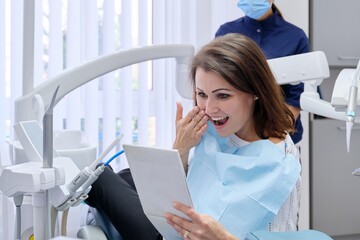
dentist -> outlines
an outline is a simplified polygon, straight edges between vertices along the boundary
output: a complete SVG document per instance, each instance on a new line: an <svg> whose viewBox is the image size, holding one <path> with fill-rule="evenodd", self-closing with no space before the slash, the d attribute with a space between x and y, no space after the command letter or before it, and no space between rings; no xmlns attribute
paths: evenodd
<svg viewBox="0 0 360 240"><path fill-rule="evenodd" d="M309 42L307 37L303 30L296 26L288 22L284 19L282 14L274 3L274 0L238 0L237 6L244 12L245 16L235 20L226 23L220 26L215 35L216 37L224 35L228 33L237 33L245 35L257 43L263 51L268 60L269 59L304 53L309 52ZM285 99L288 107L296 118L295 131L291 136L294 143L297 144L301 141L303 132L300 116L300 96L304 89L303 83L296 85L285 84L281 86L285 95Z"/></svg>

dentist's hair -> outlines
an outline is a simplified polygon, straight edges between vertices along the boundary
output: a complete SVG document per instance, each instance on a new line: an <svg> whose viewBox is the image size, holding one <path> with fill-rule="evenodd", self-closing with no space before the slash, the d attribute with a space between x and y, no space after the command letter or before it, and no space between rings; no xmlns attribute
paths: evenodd
<svg viewBox="0 0 360 240"><path fill-rule="evenodd" d="M273 13L277 11L277 13L280 17L284 19L284 18L281 12L277 6L276 7L275 3L272 3L272 6L271 6Z"/></svg>
<svg viewBox="0 0 360 240"><path fill-rule="evenodd" d="M246 36L234 33L231 33L226 35L216 38L201 48L197 54L193 58L190 68L190 78L195 91L195 84L196 72L198 68L215 73L219 75L235 88L240 91L252 94L258 98L255 103L255 107L253 117L256 131L259 137L266 139L270 137L276 137L282 139L287 135L285 134L294 132L295 120L293 115L286 105L282 91L275 78L267 62L266 58L256 43Z"/></svg>

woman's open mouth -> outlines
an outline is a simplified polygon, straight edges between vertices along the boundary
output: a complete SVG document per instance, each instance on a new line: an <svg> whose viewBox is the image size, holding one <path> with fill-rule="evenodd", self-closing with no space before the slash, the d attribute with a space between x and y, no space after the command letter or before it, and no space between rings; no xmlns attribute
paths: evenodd
<svg viewBox="0 0 360 240"><path fill-rule="evenodd" d="M223 125L228 121L229 117L224 117L220 118L211 118L212 121L215 126L221 126Z"/></svg>

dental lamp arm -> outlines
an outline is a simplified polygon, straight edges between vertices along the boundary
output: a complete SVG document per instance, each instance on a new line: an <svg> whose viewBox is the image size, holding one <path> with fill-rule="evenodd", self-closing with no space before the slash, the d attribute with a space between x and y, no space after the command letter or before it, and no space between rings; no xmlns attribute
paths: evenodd
<svg viewBox="0 0 360 240"><path fill-rule="evenodd" d="M166 45L161 45L142 47L119 52L101 57L95 60L88 62L76 67L69 69L39 85L31 92L17 99L15 105L15 123L22 121L38 119L35 112L32 110L33 98L36 94L40 95L44 102L45 107L50 105L52 94L57 86L61 86L55 100L55 105L67 94L86 83L98 77L114 70L134 64L150 60L165 58L175 58L177 63L177 75L185 79L177 78L176 83L180 95L189 98L190 89L182 82L187 82L188 74L188 64L194 53L194 48L192 45L176 44L168 44Z"/></svg>
<svg viewBox="0 0 360 240"><path fill-rule="evenodd" d="M344 121L346 120L345 115L343 112L339 112L335 111L333 106L332 106L330 102L320 99L319 92L318 94L317 87L321 84L322 80L323 79L320 79L316 80L304 82L304 92L301 94L300 99L300 104L303 110L304 110L310 113L333 119Z"/></svg>
<svg viewBox="0 0 360 240"><path fill-rule="evenodd" d="M329 118L344 121L346 120L346 115L342 112L336 112L333 107L330 103L324 100L320 99L318 93L306 92L305 92L301 94L300 99L300 104L303 110L314 114Z"/></svg>
<svg viewBox="0 0 360 240"><path fill-rule="evenodd" d="M345 121L347 116L342 112L337 112L331 104L332 103L320 99L319 95L317 91L317 86L319 86L324 79L330 77L329 66L325 54L320 51L306 53L267 60L279 84L297 84L303 81L304 85L304 91L300 97L300 105L302 110L322 116Z"/></svg>

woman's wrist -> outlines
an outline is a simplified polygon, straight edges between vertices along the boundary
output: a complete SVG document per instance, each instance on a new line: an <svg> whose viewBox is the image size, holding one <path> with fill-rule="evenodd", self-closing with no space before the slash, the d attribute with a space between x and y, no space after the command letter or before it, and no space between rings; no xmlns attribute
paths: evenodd
<svg viewBox="0 0 360 240"><path fill-rule="evenodd" d="M187 172L188 166L188 158L190 150L189 149L185 149L179 148L175 143L173 146L173 149L179 150L178 151L183 164L185 172Z"/></svg>

